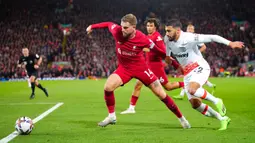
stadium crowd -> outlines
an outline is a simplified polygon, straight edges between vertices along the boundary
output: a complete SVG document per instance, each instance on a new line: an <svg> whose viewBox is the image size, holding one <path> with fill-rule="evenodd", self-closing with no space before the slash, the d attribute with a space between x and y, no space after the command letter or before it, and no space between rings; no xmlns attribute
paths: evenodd
<svg viewBox="0 0 255 143"><path fill-rule="evenodd" d="M16 6L11 5L12 0L8 1L1 1L0 5L2 6L0 17L0 78L18 78L26 76L25 70L17 68L17 62L21 54L22 47L28 47L31 53L37 53L43 56L43 62L40 67L39 74L42 78L49 77L75 77L79 78L94 77L106 77L116 69L118 63L115 52L114 40L107 40L111 37L107 29L94 31L92 35L87 35L85 28L90 24L100 21L111 21L119 23L121 16L127 13L133 13L138 17L139 25L137 28L145 32L145 27L142 22L148 17L156 17L160 19L161 23L160 32L164 36L164 22L172 18L179 18L185 26L190 23L194 24L197 33L212 34L218 34L230 40L239 40L245 42L246 46L243 50L234 50L223 45L213 43L206 44L207 48L204 56L210 65L212 70L211 75L216 76L235 75L244 76L247 68L251 73L255 72L253 66L246 68L240 64L250 61L255 60L255 21L251 14L255 12L255 6L251 5L245 5L239 1L222 0L214 0L213 3L201 0L199 0L195 3L190 0L173 1L161 0L156 1L150 0L142 0L138 1L130 0L105 0L107 1L96 0L88 2L84 2L80 0L70 1L61 1L57 0L47 1L39 1L25 0L25 2L17 2ZM64 36L63 31L59 29L59 24L72 24L70 35ZM171 67L166 64L166 72L172 75L178 75L178 73ZM241 12L245 8L246 13ZM26 6L26 2L31 4ZM238 4L238 8L234 5Z"/></svg>

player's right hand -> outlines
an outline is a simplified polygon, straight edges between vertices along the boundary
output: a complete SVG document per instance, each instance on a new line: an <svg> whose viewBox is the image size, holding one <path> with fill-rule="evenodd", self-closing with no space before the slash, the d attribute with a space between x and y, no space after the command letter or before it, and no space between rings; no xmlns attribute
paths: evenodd
<svg viewBox="0 0 255 143"><path fill-rule="evenodd" d="M89 34L93 31L92 30L91 25L89 25L86 30L88 35Z"/></svg>
<svg viewBox="0 0 255 143"><path fill-rule="evenodd" d="M230 42L229 45L231 48L243 48L244 47L244 43L242 42L237 41L235 42Z"/></svg>

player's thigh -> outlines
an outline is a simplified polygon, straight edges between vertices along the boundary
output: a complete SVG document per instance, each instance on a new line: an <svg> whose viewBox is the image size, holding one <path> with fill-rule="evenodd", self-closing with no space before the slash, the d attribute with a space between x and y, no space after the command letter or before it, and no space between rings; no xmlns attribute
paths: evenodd
<svg viewBox="0 0 255 143"><path fill-rule="evenodd" d="M148 68L146 67L140 70L138 70L134 72L132 72L132 76L141 81L144 85L148 86L159 78L155 77L157 76Z"/></svg>
<svg viewBox="0 0 255 143"><path fill-rule="evenodd" d="M157 80L155 81L148 86L155 95L161 99L164 99L166 97L166 93L159 81L160 80Z"/></svg>
<svg viewBox="0 0 255 143"><path fill-rule="evenodd" d="M201 88L204 84L205 84L209 77L210 73L210 68L205 67L201 66L198 67L192 71L192 77L191 75L189 83L196 83L200 85Z"/></svg>
<svg viewBox="0 0 255 143"><path fill-rule="evenodd" d="M105 84L104 89L107 91L112 91L119 87L119 86L123 85L131 80L132 78L128 72L124 69L120 67L118 67L113 74L110 75L107 80Z"/></svg>
<svg viewBox="0 0 255 143"><path fill-rule="evenodd" d="M32 74L29 78L31 82L35 82L36 77L33 75Z"/></svg>

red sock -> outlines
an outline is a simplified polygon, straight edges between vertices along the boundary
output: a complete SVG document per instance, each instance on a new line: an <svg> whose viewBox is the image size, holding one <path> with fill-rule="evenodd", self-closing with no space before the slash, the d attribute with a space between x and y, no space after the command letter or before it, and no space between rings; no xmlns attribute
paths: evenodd
<svg viewBox="0 0 255 143"><path fill-rule="evenodd" d="M139 98L133 95L132 96L130 102L131 105L135 106L138 99Z"/></svg>
<svg viewBox="0 0 255 143"><path fill-rule="evenodd" d="M179 88L184 87L184 82L179 82Z"/></svg>
<svg viewBox="0 0 255 143"><path fill-rule="evenodd" d="M179 118L183 117L182 116L182 114L177 106L171 98L167 95L166 98L165 98L161 101L164 102L167 107Z"/></svg>
<svg viewBox="0 0 255 143"><path fill-rule="evenodd" d="M113 113L115 110L115 101L114 92L112 91L108 92L110 91L104 91L104 97L108 110L109 113Z"/></svg>
<svg viewBox="0 0 255 143"><path fill-rule="evenodd" d="M172 64L171 65L176 69L178 69L179 65L179 64L176 60L172 60Z"/></svg>

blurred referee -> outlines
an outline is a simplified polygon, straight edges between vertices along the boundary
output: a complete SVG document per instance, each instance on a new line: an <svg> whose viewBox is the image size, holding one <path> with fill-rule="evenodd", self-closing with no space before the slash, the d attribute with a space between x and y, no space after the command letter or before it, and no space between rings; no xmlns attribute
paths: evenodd
<svg viewBox="0 0 255 143"><path fill-rule="evenodd" d="M42 61L42 57L41 57L37 54L30 54L28 48L23 48L22 50L22 54L23 54L20 58L18 62L18 67L20 67L25 68L29 77L31 84L32 93L30 97L30 99L33 99L35 96L35 92L34 94L35 89L35 85L36 86L42 90L48 98L48 93L46 89L47 88L42 87L42 86L38 81L37 79L38 69Z"/></svg>

